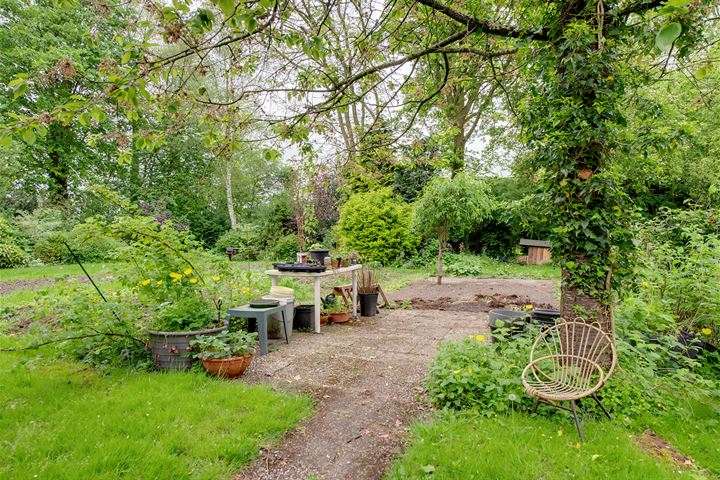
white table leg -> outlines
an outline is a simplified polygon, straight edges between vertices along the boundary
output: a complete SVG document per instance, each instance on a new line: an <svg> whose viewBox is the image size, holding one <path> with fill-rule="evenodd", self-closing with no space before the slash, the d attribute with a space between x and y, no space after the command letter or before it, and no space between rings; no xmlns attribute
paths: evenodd
<svg viewBox="0 0 720 480"><path fill-rule="evenodd" d="M277 286L278 280L276 276L271 276L271 284L273 287Z"/></svg>
<svg viewBox="0 0 720 480"><path fill-rule="evenodd" d="M315 332L320 334L320 327L321 305L321 278L317 276L314 280L314 318Z"/></svg>
<svg viewBox="0 0 720 480"><path fill-rule="evenodd" d="M352 305L353 303L352 314L353 318L357 318L357 293L358 287L357 274L357 270L352 270Z"/></svg>

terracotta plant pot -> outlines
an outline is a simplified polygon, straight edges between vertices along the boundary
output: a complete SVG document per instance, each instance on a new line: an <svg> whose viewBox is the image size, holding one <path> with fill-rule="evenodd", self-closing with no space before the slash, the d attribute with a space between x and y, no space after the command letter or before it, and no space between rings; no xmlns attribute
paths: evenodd
<svg viewBox="0 0 720 480"><path fill-rule="evenodd" d="M321 325L327 324L330 319L330 315L321 315L320 320Z"/></svg>
<svg viewBox="0 0 720 480"><path fill-rule="evenodd" d="M344 312L340 313L334 313L330 314L330 319L334 323L344 323L350 320L350 312Z"/></svg>
<svg viewBox="0 0 720 480"><path fill-rule="evenodd" d="M251 362L253 357L252 353L244 356L219 359L206 359L202 360L203 365L208 372L213 375L225 378L235 378L241 375L247 369Z"/></svg>

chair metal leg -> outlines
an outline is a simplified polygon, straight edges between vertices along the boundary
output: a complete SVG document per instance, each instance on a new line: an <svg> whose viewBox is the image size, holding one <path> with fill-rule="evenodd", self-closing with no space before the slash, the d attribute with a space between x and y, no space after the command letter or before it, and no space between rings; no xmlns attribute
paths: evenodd
<svg viewBox="0 0 720 480"><path fill-rule="evenodd" d="M577 413L575 401L571 400L570 402L575 424L579 434L580 439L584 442L585 440L584 434L581 427Z"/></svg>
<svg viewBox="0 0 720 480"><path fill-rule="evenodd" d="M612 417L596 395L593 394L592 397L596 403L597 403L609 420L612 420Z"/></svg>
<svg viewBox="0 0 720 480"><path fill-rule="evenodd" d="M532 409L532 413L536 413L538 409L540 403L540 399L536 398L534 402L533 408Z"/></svg>

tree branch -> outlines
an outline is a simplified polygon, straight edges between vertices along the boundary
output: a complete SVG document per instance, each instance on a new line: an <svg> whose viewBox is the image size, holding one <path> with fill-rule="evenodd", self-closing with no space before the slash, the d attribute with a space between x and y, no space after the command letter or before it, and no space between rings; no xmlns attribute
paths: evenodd
<svg viewBox="0 0 720 480"><path fill-rule="evenodd" d="M461 24L466 26L468 30L477 31L491 35L509 38L530 39L542 41L546 41L550 40L549 30L542 28L535 30L522 30L503 25L496 22L491 22L480 20L454 9L435 0L417 0L417 2L443 14Z"/></svg>

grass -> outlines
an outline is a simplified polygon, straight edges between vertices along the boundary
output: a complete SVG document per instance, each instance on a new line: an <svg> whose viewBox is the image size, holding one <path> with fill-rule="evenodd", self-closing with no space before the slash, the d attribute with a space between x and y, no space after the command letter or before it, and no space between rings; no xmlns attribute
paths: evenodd
<svg viewBox="0 0 720 480"><path fill-rule="evenodd" d="M282 395L264 387L250 387L238 382L220 381L195 373L151 373L120 371L105 376L86 370L74 363L26 361L24 357L8 353L0 355L0 402L4 407L0 420L0 478L105 479L125 478L150 479L218 479L229 478L257 455L260 447L276 440L311 411L311 402L307 397Z"/></svg>
<svg viewBox="0 0 720 480"><path fill-rule="evenodd" d="M705 478L699 471L680 467L659 460L639 448L627 428L615 422L586 421L584 428L588 441L582 444L578 442L577 434L572 424L560 418L554 419L527 416L522 414L489 418L474 417L468 414L444 414L429 423L416 425L413 430L411 444L405 453L396 461L387 477L392 480L419 479L490 479L494 480L535 479L651 479L655 480Z"/></svg>
<svg viewBox="0 0 720 480"><path fill-rule="evenodd" d="M537 265L530 265L520 264L513 262L505 262L488 257L468 254L447 254L445 261L445 274L457 276L470 276L484 278L517 278L540 279L557 279L561 276L559 267L553 264Z"/></svg>
<svg viewBox="0 0 720 480"><path fill-rule="evenodd" d="M84 276L83 270L76 264L60 264L58 265L49 265L4 269L0 269L0 281L7 281L28 280L48 278L53 278L61 276ZM111 270L114 264L110 263L88 263L83 265L91 275L106 273Z"/></svg>

